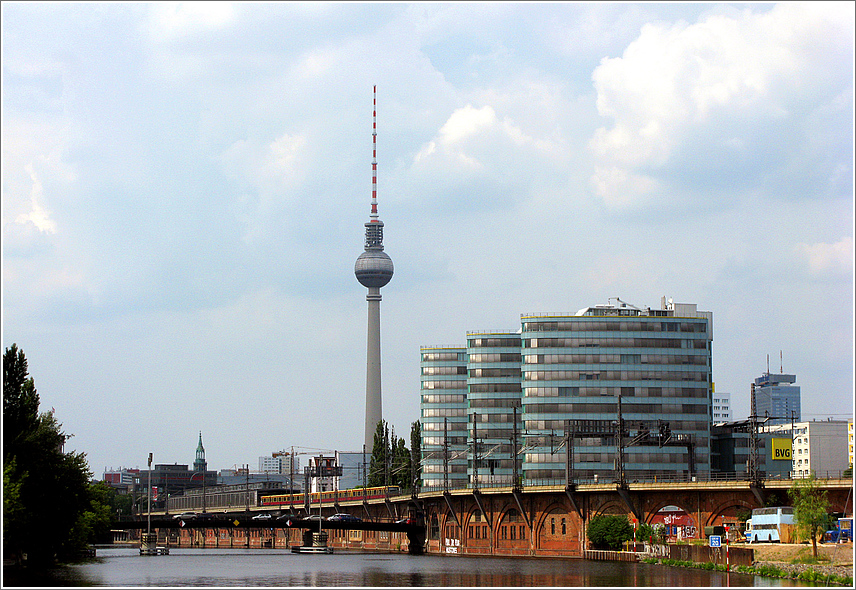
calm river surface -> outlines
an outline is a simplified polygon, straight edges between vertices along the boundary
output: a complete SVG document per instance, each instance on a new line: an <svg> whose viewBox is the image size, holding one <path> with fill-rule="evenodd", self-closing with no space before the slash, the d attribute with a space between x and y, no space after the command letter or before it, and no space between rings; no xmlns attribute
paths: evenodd
<svg viewBox="0 0 856 590"><path fill-rule="evenodd" d="M531 586L554 587L622 587L629 586L672 587L733 587L810 585L753 576L658 566L636 563L588 561L575 559L454 557L342 552L330 555L293 554L286 550L232 549L171 549L170 555L141 557L137 548L98 549L98 557L84 564L63 567L23 579L8 570L4 572L4 586L165 586L172 587L195 586L240 587L257 586L296 587L326 586L369 587L522 587Z"/></svg>

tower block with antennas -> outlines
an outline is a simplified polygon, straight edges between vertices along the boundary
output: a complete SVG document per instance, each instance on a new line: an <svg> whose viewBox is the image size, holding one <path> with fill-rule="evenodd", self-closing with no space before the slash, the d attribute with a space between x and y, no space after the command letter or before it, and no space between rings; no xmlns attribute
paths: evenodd
<svg viewBox="0 0 856 590"><path fill-rule="evenodd" d="M370 219L365 225L365 250L357 259L355 265L355 274L358 281L368 289L367 298L368 308L366 392L365 429L365 444L367 449L371 449L377 424L382 418L381 367L380 344L380 288L389 283L394 271L392 260L383 250L383 222L379 220L377 206L376 111L376 86L373 86L372 160L372 194Z"/></svg>

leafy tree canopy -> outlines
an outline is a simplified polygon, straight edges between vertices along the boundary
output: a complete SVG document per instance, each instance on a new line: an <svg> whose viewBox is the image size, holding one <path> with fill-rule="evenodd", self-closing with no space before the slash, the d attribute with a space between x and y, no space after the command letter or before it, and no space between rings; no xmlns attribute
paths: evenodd
<svg viewBox="0 0 856 590"><path fill-rule="evenodd" d="M624 542L633 539L634 533L633 529L626 515L599 515L592 518L586 530L587 537L596 548L616 550L620 549Z"/></svg>
<svg viewBox="0 0 856 590"><path fill-rule="evenodd" d="M30 562L48 562L57 558L64 559L74 555L92 539L76 530L82 514L92 506L89 491L90 473L84 453L64 452L64 445L70 436L63 432L53 413L38 413L39 397L29 373L25 354L14 344L4 353L4 480L3 537L4 553L19 560L25 552Z"/></svg>
<svg viewBox="0 0 856 590"><path fill-rule="evenodd" d="M792 486L787 492L793 504L795 518L801 538L811 537L813 549L813 555L817 559L817 533L818 527L825 531L830 519L829 512L830 506L826 490L821 490L813 472L809 477L795 480Z"/></svg>

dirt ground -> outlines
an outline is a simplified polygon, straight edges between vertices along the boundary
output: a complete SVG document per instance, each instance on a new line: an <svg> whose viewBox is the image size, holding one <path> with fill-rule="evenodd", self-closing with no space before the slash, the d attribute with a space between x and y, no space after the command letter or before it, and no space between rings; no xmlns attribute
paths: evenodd
<svg viewBox="0 0 856 590"><path fill-rule="evenodd" d="M776 562L789 563L796 558L807 558L812 556L812 544L783 544L778 543L770 544L759 543L750 545L755 551L755 562ZM854 560L854 546L851 542L837 545L827 544L818 544L818 557L827 557L831 560L825 563L835 566L853 566Z"/></svg>

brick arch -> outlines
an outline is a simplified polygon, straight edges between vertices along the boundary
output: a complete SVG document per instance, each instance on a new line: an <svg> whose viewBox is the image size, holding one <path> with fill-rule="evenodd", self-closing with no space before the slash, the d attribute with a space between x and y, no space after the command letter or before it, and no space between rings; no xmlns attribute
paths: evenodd
<svg viewBox="0 0 856 590"><path fill-rule="evenodd" d="M587 520L590 520L592 517L602 515L608 514L629 515L629 512L622 502L616 499L608 499L598 506L591 507L590 514Z"/></svg>
<svg viewBox="0 0 856 590"><path fill-rule="evenodd" d="M532 524L533 534L537 535L543 526L546 526L547 520L555 509L556 512L567 516L568 520L568 527L570 528L571 521L573 521L572 512L567 505L559 501L555 501L538 511L537 518ZM574 528L579 528L578 526Z"/></svg>
<svg viewBox="0 0 856 590"><path fill-rule="evenodd" d="M706 518L704 524L699 526L712 526L715 521L716 517L720 516L726 509L734 507L739 507L747 509L750 511L756 506L756 503L745 500L741 498L732 498L710 508L706 513Z"/></svg>
<svg viewBox="0 0 856 590"><path fill-rule="evenodd" d="M667 506L676 506L688 514L694 521L698 521L698 516L697 511L691 508L689 509L680 501L672 499L673 500L665 500L657 502L644 512L644 523L650 525L652 522L654 517L659 511ZM695 523L697 527L702 526L698 523Z"/></svg>

